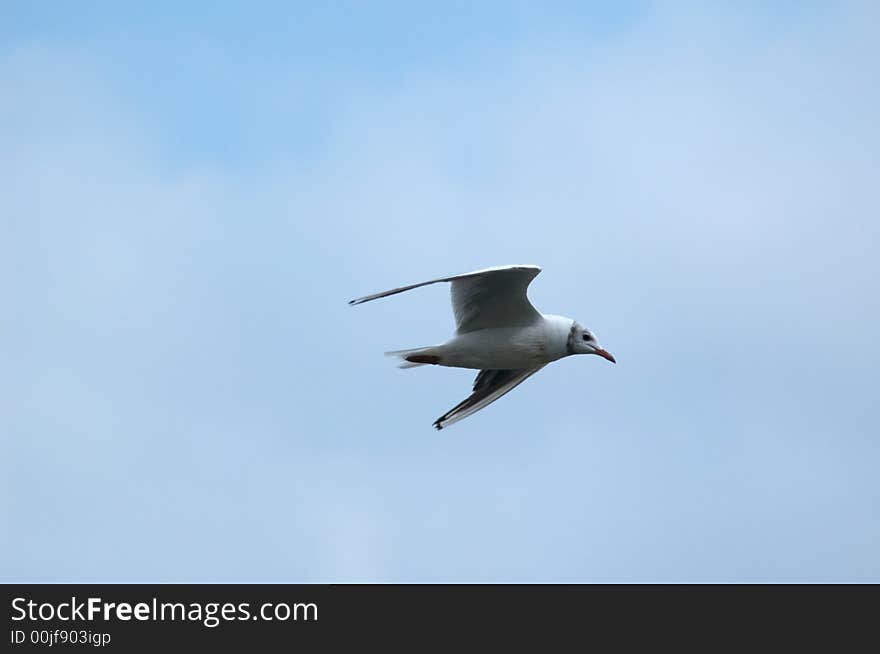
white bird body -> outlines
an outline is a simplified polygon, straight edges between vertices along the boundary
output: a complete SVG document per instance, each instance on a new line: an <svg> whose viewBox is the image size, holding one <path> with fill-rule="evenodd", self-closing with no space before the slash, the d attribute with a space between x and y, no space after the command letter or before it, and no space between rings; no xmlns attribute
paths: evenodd
<svg viewBox="0 0 880 654"><path fill-rule="evenodd" d="M534 322L526 326L489 328L456 335L444 344L429 349L440 358L437 365L483 370L490 369L503 369L507 370L531 368L548 364L567 355L567 345L574 320L559 316L541 316Z"/></svg>
<svg viewBox="0 0 880 654"><path fill-rule="evenodd" d="M349 304L359 304L439 282L451 282L452 300L457 329L453 338L441 345L389 352L403 359L402 367L430 365L476 369L480 370L470 396L435 421L434 426L439 429L471 415L504 395L549 363L573 354L596 354L614 363L614 357L601 347L593 335L570 318L539 313L528 300L527 289L531 281L542 270L536 266L517 265L492 268L428 281L397 288L353 300Z"/></svg>

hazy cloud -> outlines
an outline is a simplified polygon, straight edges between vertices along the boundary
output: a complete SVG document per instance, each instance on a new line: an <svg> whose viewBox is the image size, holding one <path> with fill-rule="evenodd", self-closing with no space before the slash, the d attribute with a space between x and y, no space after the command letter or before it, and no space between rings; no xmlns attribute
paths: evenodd
<svg viewBox="0 0 880 654"><path fill-rule="evenodd" d="M96 40L24 39L3 49L0 61L0 210L6 235L0 248L7 319L2 322L2 514L10 536L0 548L5 580L801 581L878 579L878 424L875 414L878 315L877 86L877 11L872 3L819 5L782 15L703 9L703 3L683 11L653 4L608 34L544 28L510 41L474 38L457 50L383 76L382 70L305 63L286 52L239 61L202 37L195 57L150 97L131 73L190 53L190 43L171 39L156 60L112 56L118 43ZM437 275L514 262L542 264L531 297L543 311L568 315L593 328L620 362L616 367L578 357L552 366L499 403L439 435L430 421L466 395L471 374L452 370L396 370L381 351L442 341L452 329L446 294L437 287L351 310L344 302L353 296Z"/></svg>

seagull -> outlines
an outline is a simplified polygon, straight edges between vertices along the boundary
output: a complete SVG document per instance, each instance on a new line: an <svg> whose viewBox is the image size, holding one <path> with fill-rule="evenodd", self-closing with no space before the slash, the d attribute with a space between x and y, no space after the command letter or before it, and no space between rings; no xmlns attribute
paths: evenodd
<svg viewBox="0 0 880 654"><path fill-rule="evenodd" d="M532 280L541 272L541 268L533 265L514 265L497 267L436 279L401 287L351 300L349 305L356 305L440 282L451 282L452 306L456 324L456 334L444 344L385 353L402 358L401 368L429 365L474 369L480 370L474 382L472 394L436 420L432 425L439 430L471 415L500 398L551 362L574 354L594 354L616 363L615 358L601 346L593 333L572 319L538 312L528 299L527 289Z"/></svg>

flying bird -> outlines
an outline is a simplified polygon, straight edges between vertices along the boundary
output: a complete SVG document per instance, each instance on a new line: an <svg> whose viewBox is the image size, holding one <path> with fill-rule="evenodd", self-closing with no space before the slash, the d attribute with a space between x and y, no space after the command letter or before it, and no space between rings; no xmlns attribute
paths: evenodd
<svg viewBox="0 0 880 654"><path fill-rule="evenodd" d="M451 282L452 306L457 329L455 335L444 344L385 353L400 357L404 368L426 365L436 365L480 370L474 382L472 394L436 420L432 425L439 430L479 411L512 390L551 362L575 354L596 354L615 364L615 358L601 346L592 332L570 318L542 314L536 310L527 297L527 287L541 271L540 267L528 265L514 265L486 269L409 285L351 300L349 305L355 305L436 283Z"/></svg>

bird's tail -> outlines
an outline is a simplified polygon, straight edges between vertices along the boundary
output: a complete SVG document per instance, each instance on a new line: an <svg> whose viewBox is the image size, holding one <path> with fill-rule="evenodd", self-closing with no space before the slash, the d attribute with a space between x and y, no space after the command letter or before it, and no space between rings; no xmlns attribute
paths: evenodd
<svg viewBox="0 0 880 654"><path fill-rule="evenodd" d="M398 367L401 368L407 368L416 367L424 365L435 365L440 363L441 358L435 346L429 346L418 348L385 352L385 356L392 356L399 357L402 361Z"/></svg>

